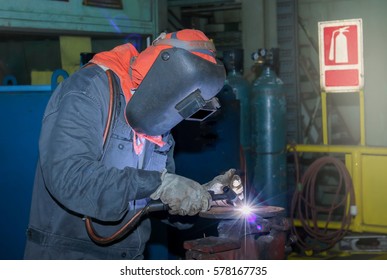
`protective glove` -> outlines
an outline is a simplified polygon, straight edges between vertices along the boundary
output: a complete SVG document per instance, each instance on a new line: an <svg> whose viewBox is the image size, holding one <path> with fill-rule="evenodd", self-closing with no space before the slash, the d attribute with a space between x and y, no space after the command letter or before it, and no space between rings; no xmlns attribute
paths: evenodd
<svg viewBox="0 0 387 280"><path fill-rule="evenodd" d="M182 216L187 215L192 216L197 214L197 213L206 211L210 208L211 196L205 188L197 182L182 176L165 172L161 176L162 183L155 192L150 195L150 198L154 200L160 199L163 203L168 205L170 209L168 213L175 215L177 214Z"/></svg>
<svg viewBox="0 0 387 280"><path fill-rule="evenodd" d="M213 191L215 195L216 194L220 194L224 193L223 189L225 186L229 186L235 192L239 195L239 194L243 193L243 187L238 186L238 188L234 188L232 184L230 185L232 179L236 172L236 170L234 169L230 169L223 174L216 176L214 179L203 185L207 190L208 191ZM212 201L211 204L213 206L230 206L229 202L225 200L218 200L216 201Z"/></svg>
<svg viewBox="0 0 387 280"><path fill-rule="evenodd" d="M214 192L214 194L222 194L223 192L223 187L229 185L232 178L236 171L235 169L230 169L223 174L216 176L215 178L203 185L207 190L210 190Z"/></svg>

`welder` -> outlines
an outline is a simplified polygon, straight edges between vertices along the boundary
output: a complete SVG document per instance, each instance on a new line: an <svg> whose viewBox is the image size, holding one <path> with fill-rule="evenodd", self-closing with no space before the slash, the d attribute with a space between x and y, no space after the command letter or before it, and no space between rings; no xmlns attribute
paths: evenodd
<svg viewBox="0 0 387 280"><path fill-rule="evenodd" d="M176 216L195 215L210 208L211 197L208 191L218 186L220 181L228 181L234 173L230 170L203 185L188 178L175 174L173 155L174 141L170 131L175 125L185 119L205 118L219 107L215 96L222 88L225 78L224 66L216 59L214 44L199 30L187 29L172 33L163 33L140 54L131 43L118 46L112 50L96 54L91 61L61 83L53 93L44 114L39 142L39 157L35 178L24 259L142 259L145 246L150 236L151 227L149 219L143 219L130 234L106 245L97 244L91 239L84 222L90 219L96 230L105 236L113 233L129 220L150 200L160 200L169 207L169 213Z"/></svg>

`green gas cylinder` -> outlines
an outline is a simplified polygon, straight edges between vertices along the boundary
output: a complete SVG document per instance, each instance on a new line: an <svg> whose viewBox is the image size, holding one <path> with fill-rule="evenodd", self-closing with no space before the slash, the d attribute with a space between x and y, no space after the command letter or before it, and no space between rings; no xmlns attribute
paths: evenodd
<svg viewBox="0 0 387 280"><path fill-rule="evenodd" d="M243 49L231 49L223 52L224 65L225 65L227 71L227 75L225 83L225 86L229 86L231 90L234 94L236 99L239 100L240 106L240 129L239 134L241 149L241 167L245 174L242 174L248 182L252 181L250 177L252 173L251 166L252 166L251 157L251 143L250 100L251 85L243 76Z"/></svg>
<svg viewBox="0 0 387 280"><path fill-rule="evenodd" d="M286 163L286 98L282 81L277 76L270 63L265 63L261 75L253 82L251 96L251 117L253 160L253 184L257 198L258 203L287 208Z"/></svg>

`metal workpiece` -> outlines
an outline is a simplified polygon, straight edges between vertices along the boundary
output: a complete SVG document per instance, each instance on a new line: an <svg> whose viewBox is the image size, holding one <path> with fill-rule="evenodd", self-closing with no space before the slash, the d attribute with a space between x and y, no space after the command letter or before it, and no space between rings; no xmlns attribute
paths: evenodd
<svg viewBox="0 0 387 280"><path fill-rule="evenodd" d="M282 207L266 206L260 206L252 208L250 212L241 209L243 207L213 207L208 211L200 214L201 217L220 220L217 227L217 236L211 236L184 242L184 247L186 250L186 259L194 259L201 260L208 259L227 260L262 259L285 259L286 250L289 227L289 222L285 216L285 211Z"/></svg>
<svg viewBox="0 0 387 280"><path fill-rule="evenodd" d="M272 206L257 206L246 208L242 206L240 207L229 206L227 207L212 207L208 211L204 212L200 212L199 215L204 218L217 219L227 219L240 220L246 219L250 216L258 216L264 218L271 218L284 213L285 212L284 208Z"/></svg>

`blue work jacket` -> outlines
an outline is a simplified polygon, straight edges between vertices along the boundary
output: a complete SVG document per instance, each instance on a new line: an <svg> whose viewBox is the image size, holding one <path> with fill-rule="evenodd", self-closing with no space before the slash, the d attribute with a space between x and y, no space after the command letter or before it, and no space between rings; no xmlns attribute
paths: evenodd
<svg viewBox="0 0 387 280"><path fill-rule="evenodd" d="M124 119L125 99L120 89L120 100L117 109L119 113L111 135L107 140L105 149L103 149L103 133L108 118L109 84L105 71L96 64L79 70L61 83L53 93L44 114L39 142L39 156L34 185L29 225L27 231L27 241L24 258L29 259L142 259L145 245L149 238L151 229L149 219L142 220L138 227L126 237L112 244L100 246L91 240L85 228L85 216L93 218L96 231L103 236L109 236L124 225L135 213L137 209L144 206L144 202L161 184L161 172L165 169L174 173L173 149L174 141L170 132L162 136L165 144L162 148L146 140L142 154L136 155L133 148L133 131Z"/></svg>

